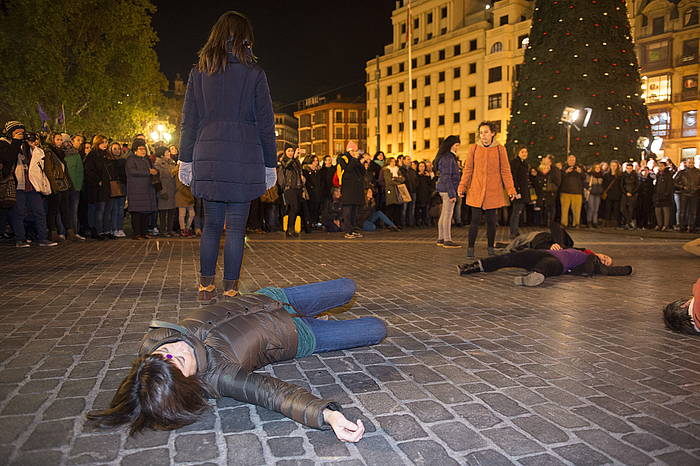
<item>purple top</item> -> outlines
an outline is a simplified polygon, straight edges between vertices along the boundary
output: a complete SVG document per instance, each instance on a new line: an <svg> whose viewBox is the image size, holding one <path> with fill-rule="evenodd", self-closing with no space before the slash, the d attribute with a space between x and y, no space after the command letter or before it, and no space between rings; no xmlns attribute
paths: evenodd
<svg viewBox="0 0 700 466"><path fill-rule="evenodd" d="M587 253L579 250L570 248L571 249L553 250L547 250L547 252L551 254L561 262L563 267L564 273L568 273L574 268L584 263L588 257Z"/></svg>

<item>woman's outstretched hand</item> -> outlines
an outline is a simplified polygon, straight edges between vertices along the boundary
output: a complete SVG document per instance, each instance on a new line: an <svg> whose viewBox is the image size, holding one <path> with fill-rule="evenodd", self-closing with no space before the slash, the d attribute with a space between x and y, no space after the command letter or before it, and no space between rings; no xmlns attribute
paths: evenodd
<svg viewBox="0 0 700 466"><path fill-rule="evenodd" d="M357 423L353 423L347 419L341 412L328 409L324 409L323 413L325 422L330 425L339 440L347 442L357 442L363 437L365 430L364 426L361 420L357 419Z"/></svg>

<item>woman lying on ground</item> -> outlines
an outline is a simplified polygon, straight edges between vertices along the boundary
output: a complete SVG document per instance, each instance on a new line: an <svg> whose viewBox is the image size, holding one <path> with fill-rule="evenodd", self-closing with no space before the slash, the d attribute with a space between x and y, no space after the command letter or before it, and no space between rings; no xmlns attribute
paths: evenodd
<svg viewBox="0 0 700 466"><path fill-rule="evenodd" d="M317 314L345 304L351 300L355 290L355 281L345 278L335 280L288 288L267 287L254 293L228 298L226 302L197 309L176 324L154 320L142 343L141 348L129 374L122 382L108 409L89 413L88 418L105 427L130 424L130 434L146 429L171 430L193 423L208 406L207 398L229 397L279 412L307 426L322 429L332 428L341 441L357 442L365 434L362 421L351 422L342 414L340 405L332 401L319 399L303 388L255 371L268 364L318 353L376 344L386 336L386 326L380 319L369 317L345 320L323 320L314 318Z"/></svg>
<svg viewBox="0 0 700 466"><path fill-rule="evenodd" d="M676 332L691 335L700 335L700 279L698 279L693 286L691 299L683 298L668 304L664 309L664 319L666 327Z"/></svg>

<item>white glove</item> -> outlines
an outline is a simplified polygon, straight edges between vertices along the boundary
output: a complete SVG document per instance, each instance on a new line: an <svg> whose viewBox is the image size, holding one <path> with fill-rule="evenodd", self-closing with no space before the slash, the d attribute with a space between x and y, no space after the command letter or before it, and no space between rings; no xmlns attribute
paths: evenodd
<svg viewBox="0 0 700 466"><path fill-rule="evenodd" d="M190 186L192 181L192 162L182 162L181 160L180 164L178 176L180 181L186 186Z"/></svg>
<svg viewBox="0 0 700 466"><path fill-rule="evenodd" d="M265 181L266 189L270 189L271 188L276 184L277 178L277 172L276 168L272 168L266 167L265 170Z"/></svg>

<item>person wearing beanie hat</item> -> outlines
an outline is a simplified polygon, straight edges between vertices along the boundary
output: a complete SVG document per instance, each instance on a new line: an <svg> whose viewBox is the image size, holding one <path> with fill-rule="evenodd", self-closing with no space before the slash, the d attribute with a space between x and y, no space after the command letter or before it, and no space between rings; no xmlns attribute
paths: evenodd
<svg viewBox="0 0 700 466"><path fill-rule="evenodd" d="M20 130L25 130L25 126L19 121L12 120L5 123L4 129L4 133L9 140L14 138L13 132Z"/></svg>

